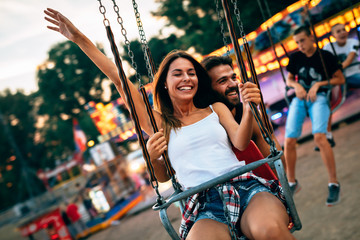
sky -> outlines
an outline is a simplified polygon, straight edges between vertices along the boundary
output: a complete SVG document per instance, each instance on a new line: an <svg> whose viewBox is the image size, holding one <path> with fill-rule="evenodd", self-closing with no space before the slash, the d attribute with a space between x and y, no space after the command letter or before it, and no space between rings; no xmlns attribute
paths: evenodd
<svg viewBox="0 0 360 240"><path fill-rule="evenodd" d="M43 10L49 7L59 11L73 22L92 42L102 43L108 56L112 56L103 23L103 17L99 11L99 0L0 0L0 92L9 89L14 93L19 89L23 89L26 95L37 90L36 73L36 67L46 61L48 52L52 46L67 39L60 34L46 28L49 23L45 20ZM151 11L155 11L159 6L152 0L137 0L138 8L146 35L148 40L152 36L157 35L165 23L164 19L155 18L151 16ZM129 41L139 37L131 0L116 0L120 10L120 14L123 19ZM113 10L113 3L109 0L101 0L107 11L106 15L110 22L117 43L124 40L120 32L120 26L116 20L116 15Z"/></svg>

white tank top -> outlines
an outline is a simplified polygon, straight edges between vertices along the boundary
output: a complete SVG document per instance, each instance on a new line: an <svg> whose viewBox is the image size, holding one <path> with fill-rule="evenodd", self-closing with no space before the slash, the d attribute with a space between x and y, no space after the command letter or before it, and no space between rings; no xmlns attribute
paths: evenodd
<svg viewBox="0 0 360 240"><path fill-rule="evenodd" d="M220 124L218 115L213 111L211 114L197 122L188 126L184 126L176 130L171 130L168 146L168 153L172 166L176 172L177 177L180 183L186 188L190 188L205 182L229 171L237 167L245 165L244 161L239 162L236 157L231 148L231 145L226 132L222 125Z"/></svg>

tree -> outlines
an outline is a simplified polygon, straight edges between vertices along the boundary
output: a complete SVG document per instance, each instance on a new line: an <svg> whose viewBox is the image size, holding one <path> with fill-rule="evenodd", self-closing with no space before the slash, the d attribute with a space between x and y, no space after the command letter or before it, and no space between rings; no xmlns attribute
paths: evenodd
<svg viewBox="0 0 360 240"><path fill-rule="evenodd" d="M203 55L207 54L223 46L223 43L214 0L189 0L185 1L179 0L157 0L157 2L161 4L157 11L152 14L155 16L167 18L167 26L174 26L178 29L183 31L185 33L179 37L177 41L179 41L188 48L191 46L195 47L197 52ZM236 2L241 13L241 20L246 34L256 29L263 21L257 1L251 1L241 0ZM298 0L283 1L281 0L271 0L269 6L271 14L275 14ZM219 0L219 9L222 9L221 1ZM234 22L236 22L236 18L234 18Z"/></svg>
<svg viewBox="0 0 360 240"><path fill-rule="evenodd" d="M33 109L34 104L34 100L32 96L25 95L21 90L14 94L7 90L0 94L0 157L0 199L0 209L6 208L16 203L26 199L34 194L38 194L44 190L35 173L38 165L37 159L33 157L37 155L37 148L34 147L34 138L36 133L35 122L35 117Z"/></svg>
<svg viewBox="0 0 360 240"><path fill-rule="evenodd" d="M49 56L45 63L39 67L37 74L39 90L36 95L36 101L38 105L37 113L43 118L44 123L40 130L40 138L39 142L45 147L45 153L41 158L41 168L50 167L54 167L56 160L60 161L67 158L74 150L74 144L72 128L72 118L78 118L81 127L89 138L96 140L96 138L99 134L84 108L84 104L90 101L100 102L103 98L102 82L106 77L87 56L83 53L79 47L70 41L66 41L55 46L49 51ZM99 49L103 52L102 47L98 45Z"/></svg>

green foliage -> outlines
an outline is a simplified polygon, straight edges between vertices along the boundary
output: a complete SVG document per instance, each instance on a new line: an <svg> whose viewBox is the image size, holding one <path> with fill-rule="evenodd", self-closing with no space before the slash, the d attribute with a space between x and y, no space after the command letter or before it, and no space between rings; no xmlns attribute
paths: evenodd
<svg viewBox="0 0 360 240"><path fill-rule="evenodd" d="M207 54L223 46L222 37L218 20L215 2L214 0L189 0L185 1L179 0L157 0L160 5L159 9L152 14L156 16L166 17L168 26L174 26L178 29L184 31L184 35L180 36L177 41L180 41L187 49L192 46L195 47L196 51L201 54ZM245 33L249 33L259 27L263 20L257 1L238 0L237 5L240 11L240 15L244 30ZM292 3L296 2L296 0L285 1L281 0L273 0L268 2L271 13L274 14L282 10ZM221 1L219 0L218 8L222 11ZM231 12L233 12L231 1L228 1L231 8ZM236 24L236 19L233 15L233 19ZM224 20L225 30L227 28Z"/></svg>
<svg viewBox="0 0 360 240"><path fill-rule="evenodd" d="M87 135L89 139L96 139L98 132L88 115L85 111L83 105L90 101L101 102L103 90L102 91L101 84L105 76L81 50L78 46L68 40L55 46L49 52L49 57L46 62L39 70L37 75L39 88L37 95L39 102L38 114L46 117L45 123L41 130L41 140L46 149L46 153L42 158L42 167L53 167L56 159L63 160L73 152L74 148L74 144L72 128L72 118L78 118L81 127Z"/></svg>
<svg viewBox="0 0 360 240"><path fill-rule="evenodd" d="M14 94L7 90L0 94L0 113L2 117L0 124L0 199L0 209L8 207L17 202L22 201L28 197L31 193L25 189L24 183L37 181L34 173L39 165L35 157L38 153L38 148L34 147L33 139L36 131L35 124L35 117L33 109L34 104L34 100L33 96L29 96L20 91ZM43 191L42 184L34 184L32 191L39 193ZM25 176L23 170L26 169L29 174Z"/></svg>
<svg viewBox="0 0 360 240"><path fill-rule="evenodd" d="M83 104L91 100L100 101L102 92L101 86L101 82L104 77L104 75L81 50L78 46L68 40L55 46L49 51L49 57L43 67L40 68L37 75L38 79L39 90L38 94L42 97L43 101L40 107L39 112L40 114L44 113L54 116L60 117L61 114L65 114L72 117L76 117L78 113L82 111L83 107Z"/></svg>

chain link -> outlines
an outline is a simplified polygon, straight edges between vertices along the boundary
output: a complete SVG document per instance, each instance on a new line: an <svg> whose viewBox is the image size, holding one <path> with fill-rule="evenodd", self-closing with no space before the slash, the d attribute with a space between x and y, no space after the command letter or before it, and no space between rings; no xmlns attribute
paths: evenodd
<svg viewBox="0 0 360 240"><path fill-rule="evenodd" d="M138 6L135 0L132 0L133 6L134 11L138 28L139 36L140 34L140 39L142 46L142 50L144 55L144 59L148 73L149 81L152 82L153 78L153 74L152 69L150 64L150 60L148 55L146 51L149 47L147 42L145 33L140 16L140 14L138 10Z"/></svg>
<svg viewBox="0 0 360 240"><path fill-rule="evenodd" d="M105 12L106 14L106 10L105 8L102 4L101 0L98 0L100 7L99 5L99 10L102 15L103 15L104 19L103 18L103 23L105 27L108 26L110 26L110 22L109 21L106 17Z"/></svg>
<svg viewBox="0 0 360 240"><path fill-rule="evenodd" d="M223 21L224 17L222 13L219 8L219 0L215 0L216 9L219 25L220 25L220 29L222 36L223 43L226 48L227 52L226 55L229 56L230 54L229 44L225 34L224 26L223 25Z"/></svg>
<svg viewBox="0 0 360 240"><path fill-rule="evenodd" d="M231 0L231 1L234 6L234 13L236 17L238 26L239 28L240 33L240 37L242 37L245 42L246 40L246 35L243 28L243 24L241 20L240 10L239 9L237 5L237 0Z"/></svg>
<svg viewBox="0 0 360 240"><path fill-rule="evenodd" d="M141 77L137 70L137 65L134 59L134 54L130 46L130 42L127 37L127 32L125 28L124 27L124 23L122 17L121 17L119 12L119 8L115 1L116 0L112 0L113 4L113 8L115 12L117 15L117 22L120 24L121 28L121 34L123 35L125 44L127 48L128 56L129 56L131 60L131 64L136 73L135 72L135 76L140 85L142 84L141 81Z"/></svg>

